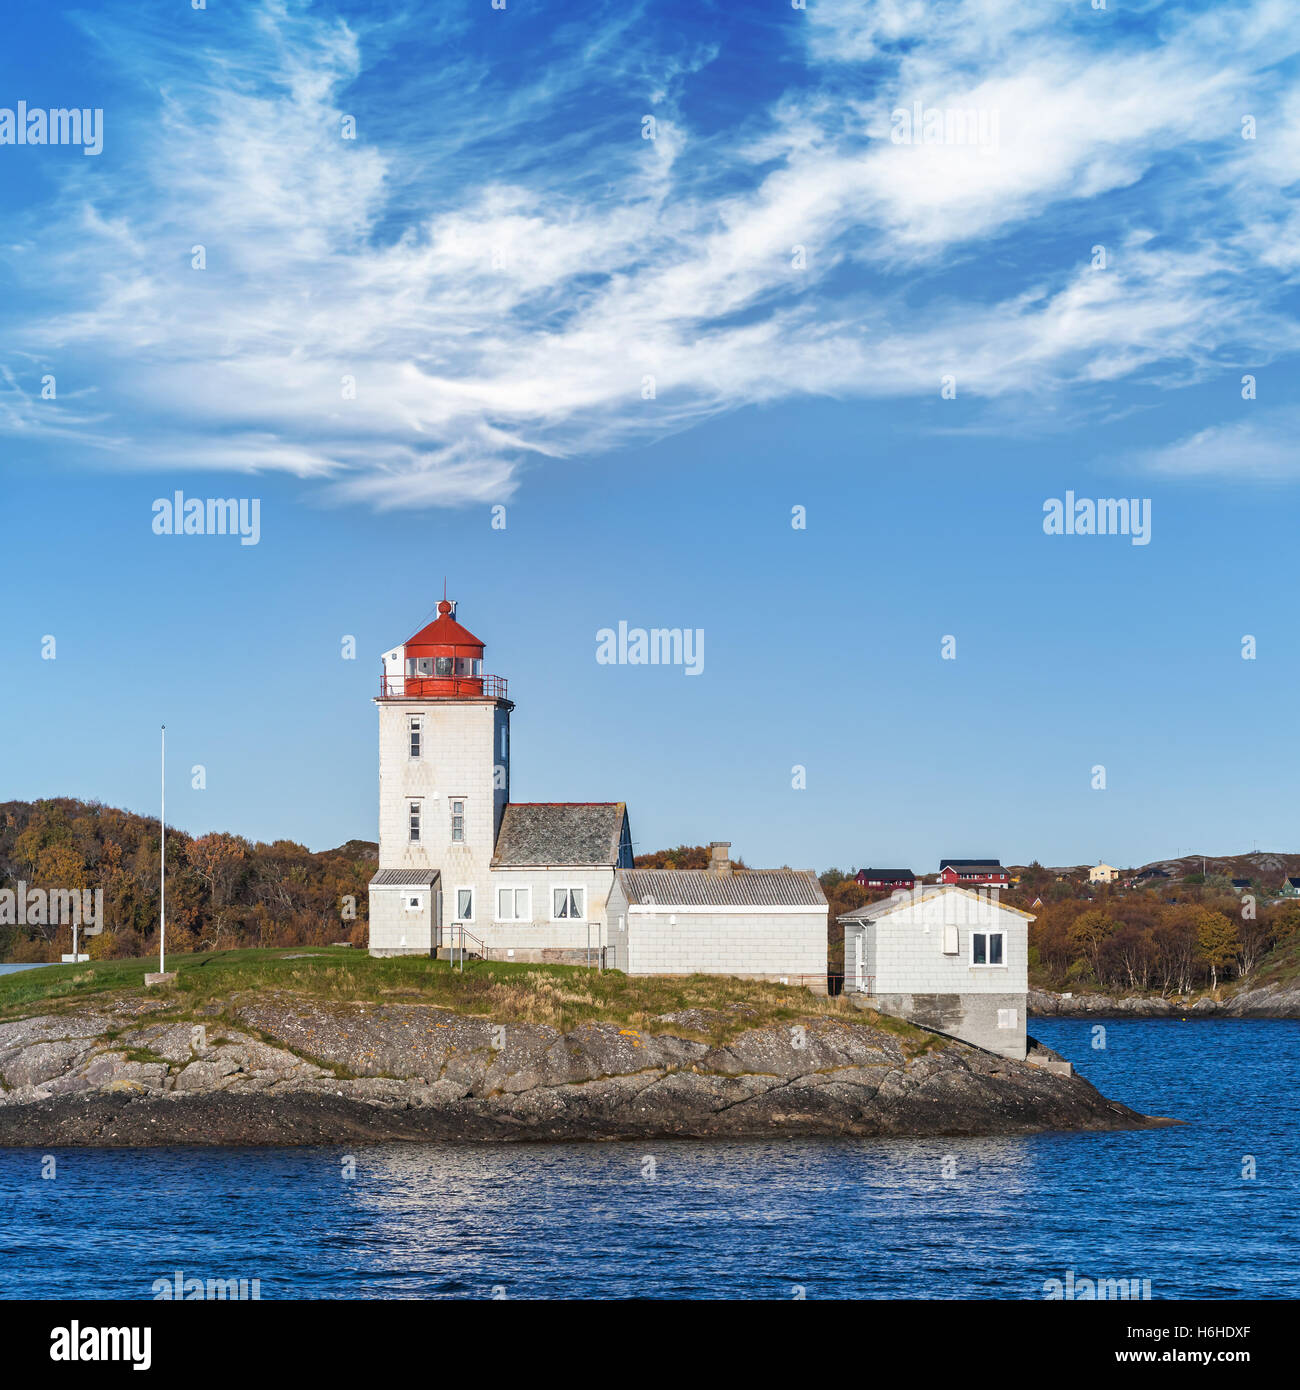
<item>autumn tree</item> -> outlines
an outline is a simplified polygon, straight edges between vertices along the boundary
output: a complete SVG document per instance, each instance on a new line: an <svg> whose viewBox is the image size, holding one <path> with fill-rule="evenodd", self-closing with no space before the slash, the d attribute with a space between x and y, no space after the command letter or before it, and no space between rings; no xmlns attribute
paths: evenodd
<svg viewBox="0 0 1300 1390"><path fill-rule="evenodd" d="M1091 964L1095 976L1100 977L1099 958L1102 945L1119 930L1120 924L1098 908L1081 913L1069 926L1069 939L1072 945L1086 957Z"/></svg>
<svg viewBox="0 0 1300 1390"><path fill-rule="evenodd" d="M1236 923L1222 912L1207 911L1199 915L1196 925L1196 938L1198 953L1209 966L1211 978L1211 989L1217 989L1218 972L1237 958L1241 950L1241 943Z"/></svg>

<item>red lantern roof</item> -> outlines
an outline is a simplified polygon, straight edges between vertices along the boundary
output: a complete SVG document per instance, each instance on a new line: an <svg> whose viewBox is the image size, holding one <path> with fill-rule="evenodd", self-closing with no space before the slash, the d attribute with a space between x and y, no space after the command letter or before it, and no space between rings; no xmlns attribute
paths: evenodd
<svg viewBox="0 0 1300 1390"><path fill-rule="evenodd" d="M438 617L408 639L405 645L407 657L447 654L445 649L473 647L481 655L485 645L451 616L453 605L445 599L438 603ZM435 653L434 648L444 649Z"/></svg>
<svg viewBox="0 0 1300 1390"><path fill-rule="evenodd" d="M486 698L507 702L507 684L504 677L483 673L484 643L454 619L454 604L444 598L437 606L439 615L398 648L384 656L379 699L405 699Z"/></svg>

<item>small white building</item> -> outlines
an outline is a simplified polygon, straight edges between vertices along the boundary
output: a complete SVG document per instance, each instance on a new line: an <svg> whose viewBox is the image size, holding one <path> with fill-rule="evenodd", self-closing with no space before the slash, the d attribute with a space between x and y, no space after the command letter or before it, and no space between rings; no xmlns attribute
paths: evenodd
<svg viewBox="0 0 1300 1390"><path fill-rule="evenodd" d="M828 902L813 871L743 869L731 864L728 841L710 844L710 867L702 870L623 868L617 872L609 906L610 965L631 974L725 974L805 986L823 995L827 991Z"/></svg>
<svg viewBox="0 0 1300 1390"><path fill-rule="evenodd" d="M455 604L443 599L433 622L385 655L378 698L380 787L378 868L369 884L369 948L372 955L434 954L455 949L496 960L596 964L602 961L631 974L707 972L786 980L826 991L828 905L814 874L734 869L725 843L716 843L708 871L634 870L628 814L623 802L517 803L510 800L510 714L506 680L483 672L484 645L454 619Z"/></svg>
<svg viewBox="0 0 1300 1390"><path fill-rule="evenodd" d="M839 918L845 929L845 992L861 1004L914 1022L1009 1057L1023 1059L1026 1055L1028 928L1032 915L998 903L998 890L975 890L947 885L927 885L860 908Z"/></svg>
<svg viewBox="0 0 1300 1390"><path fill-rule="evenodd" d="M1099 862L1096 866L1092 867L1089 872L1089 880L1090 884L1102 883L1107 884L1115 882L1119 876L1119 870L1103 862Z"/></svg>

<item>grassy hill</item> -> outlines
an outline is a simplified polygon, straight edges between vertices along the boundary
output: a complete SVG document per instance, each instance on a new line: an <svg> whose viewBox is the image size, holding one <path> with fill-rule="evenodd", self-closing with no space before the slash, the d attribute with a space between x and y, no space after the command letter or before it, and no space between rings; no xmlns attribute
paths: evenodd
<svg viewBox="0 0 1300 1390"><path fill-rule="evenodd" d="M564 1032L588 1022L611 1022L643 1032L693 1036L718 1044L746 1030L815 1017L835 1016L873 1023L913 1040L919 1048L933 1046L933 1037L902 1022L859 1012L844 1000L815 995L804 988L711 975L629 977L613 970L599 974L583 967L469 960L462 973L446 962L418 956L378 959L353 949L328 947L297 950L246 949L170 956L167 969L179 972L176 986L148 989L142 979L157 963L138 960L95 961L77 967L53 966L0 977L0 1021L79 1008L161 1000L169 1017L213 1020L242 995L272 991L314 1000L431 1004L462 1015L550 1025Z"/></svg>

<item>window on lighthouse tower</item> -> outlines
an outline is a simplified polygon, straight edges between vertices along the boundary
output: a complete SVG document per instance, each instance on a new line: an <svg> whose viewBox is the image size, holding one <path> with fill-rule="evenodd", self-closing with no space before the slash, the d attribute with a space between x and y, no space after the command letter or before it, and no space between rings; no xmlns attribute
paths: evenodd
<svg viewBox="0 0 1300 1390"><path fill-rule="evenodd" d="M464 843L465 835L465 801L454 799L450 802L451 820L451 839L453 843Z"/></svg>

